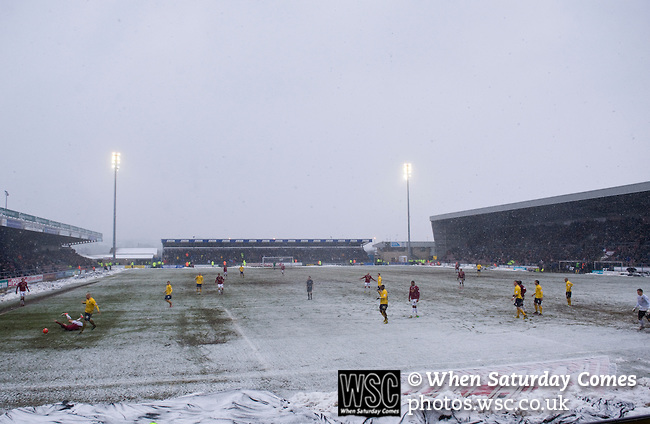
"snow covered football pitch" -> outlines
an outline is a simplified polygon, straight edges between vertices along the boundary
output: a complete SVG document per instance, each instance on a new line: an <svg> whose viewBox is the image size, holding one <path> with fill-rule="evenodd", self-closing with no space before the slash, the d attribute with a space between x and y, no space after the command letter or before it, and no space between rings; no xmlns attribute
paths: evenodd
<svg viewBox="0 0 650 424"><path fill-rule="evenodd" d="M464 289L459 289L453 269L421 266L357 267L309 267L287 268L283 276L279 269L247 268L243 279L235 267L230 270L223 295L218 295L214 281L219 268L128 270L79 287L35 298L28 294L26 307L6 308L0 316L2 371L0 375L0 406L5 413L0 422L19 422L17 412L35 412L28 407L68 401L75 404L138 403L169 399L195 393L270 392L324 419L354 422L354 417L336 416L337 371L347 369L399 369L404 377L412 372L460 370L497 370L559 364L561 368L596 360L609 366L618 375L635 375L639 383L633 389L597 387L600 398L620 400L636 413L650 413L649 362L650 328L639 332L634 307L639 286L650 294L650 281L644 278L595 275L572 275L485 270L479 278L474 270L468 270ZM63 312L78 316L87 290L96 300L102 312L94 315L98 328L81 333L64 331L52 322ZM379 271L389 293L389 324L385 325L379 313L375 281L365 290L361 278L368 271L376 278ZM514 279L522 279L528 288L526 304L530 320L516 319L511 299ZM544 316L532 315L533 279L539 279L544 289ZM414 279L420 288L419 318L409 318L408 286ZM573 282L573 307L566 306L564 276ZM170 280L174 288L172 308L163 300L166 280ZM194 278L200 272L206 277L201 296L196 294ZM307 301L305 282L310 275L314 281L313 300ZM271 418L267 422L302 422L303 416L292 421ZM423 422L422 414L407 418L407 422ZM385 417L376 422L398 422Z"/></svg>

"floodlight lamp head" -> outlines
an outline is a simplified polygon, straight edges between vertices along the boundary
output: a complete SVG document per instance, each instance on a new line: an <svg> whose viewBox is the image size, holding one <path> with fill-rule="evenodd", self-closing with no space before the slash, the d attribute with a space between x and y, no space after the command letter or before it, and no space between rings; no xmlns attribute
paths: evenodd
<svg viewBox="0 0 650 424"><path fill-rule="evenodd" d="M112 169L117 170L119 170L121 159L121 154L118 152L113 152L112 155Z"/></svg>
<svg viewBox="0 0 650 424"><path fill-rule="evenodd" d="M412 168L410 163L404 163L403 170L404 168L404 177L407 181L411 176L411 172Z"/></svg>

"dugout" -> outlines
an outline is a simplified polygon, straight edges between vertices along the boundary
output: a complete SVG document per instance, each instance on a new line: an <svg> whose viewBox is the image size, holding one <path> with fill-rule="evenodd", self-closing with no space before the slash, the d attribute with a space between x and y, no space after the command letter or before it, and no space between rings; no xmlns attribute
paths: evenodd
<svg viewBox="0 0 650 424"><path fill-rule="evenodd" d="M592 270L597 262L612 261L621 261L628 265L650 264L650 182L635 184L516 203L445 214L430 217L438 257L448 261L460 261L504 264L513 262L526 265L541 265L547 269L558 268L560 261L576 261L585 272Z"/></svg>
<svg viewBox="0 0 650 424"><path fill-rule="evenodd" d="M195 239L162 239L163 251L163 262L167 265L181 265L188 262L194 264L209 264L213 263L221 265L225 261L230 265L239 264L245 261L250 264L261 264L264 257L293 257L295 261L305 265L314 264L352 264L368 262L369 257L363 246L371 242L371 239Z"/></svg>

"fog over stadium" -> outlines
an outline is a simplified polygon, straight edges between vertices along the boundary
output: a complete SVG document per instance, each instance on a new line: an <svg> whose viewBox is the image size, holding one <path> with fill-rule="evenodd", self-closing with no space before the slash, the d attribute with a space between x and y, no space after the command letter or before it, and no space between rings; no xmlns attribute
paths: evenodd
<svg viewBox="0 0 650 424"><path fill-rule="evenodd" d="M0 139L3 160L0 169L1 206L34 215L104 233L104 242L111 244L113 204L112 151L121 152L122 162L117 179L117 246L154 245L166 237L323 238L376 237L377 241L407 239L406 186L402 173L402 164L410 161L411 240L433 240L429 216L457 211L649 181L650 87L650 3L643 1L501 2L378 2L374 1L280 2L91 2L1 1L0 6Z"/></svg>

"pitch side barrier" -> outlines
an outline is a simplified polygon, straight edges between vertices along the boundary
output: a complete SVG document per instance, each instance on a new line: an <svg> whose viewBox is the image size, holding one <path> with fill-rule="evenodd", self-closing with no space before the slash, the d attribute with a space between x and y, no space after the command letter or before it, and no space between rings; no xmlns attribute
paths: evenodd
<svg viewBox="0 0 650 424"><path fill-rule="evenodd" d="M16 287L23 278L25 279L28 284L33 284L46 281L55 281L61 279L68 278L81 273L80 271L75 269L76 270L70 270L48 273L34 275L30 275L5 279L0 280L0 290L6 291L7 289Z"/></svg>
<svg viewBox="0 0 650 424"><path fill-rule="evenodd" d="M339 263L334 263L324 262L320 264L314 263L292 262L294 263L287 263L284 265L288 268L292 267L313 266L372 266L376 264L370 262L351 264L343 262ZM248 268L273 268L273 265L268 263L254 262L248 262L245 267ZM221 265L201 264L194 264L188 267L191 268L214 268L216 269L221 268ZM185 264L179 264L177 265L163 265L162 268L167 269L177 269L186 268ZM234 269L239 267L235 265L228 265ZM276 263L276 268L279 269L280 265Z"/></svg>

